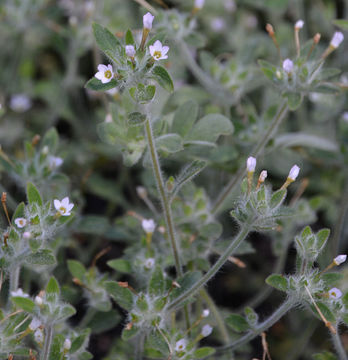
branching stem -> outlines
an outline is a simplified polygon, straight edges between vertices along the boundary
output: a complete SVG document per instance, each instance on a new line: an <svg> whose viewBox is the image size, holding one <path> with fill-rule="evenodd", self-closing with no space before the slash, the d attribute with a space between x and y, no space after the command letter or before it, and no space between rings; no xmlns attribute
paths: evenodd
<svg viewBox="0 0 348 360"><path fill-rule="evenodd" d="M42 354L41 360L48 360L49 358L51 346L53 338L53 326L54 325L50 324L46 326L45 331L45 337L44 346Z"/></svg>

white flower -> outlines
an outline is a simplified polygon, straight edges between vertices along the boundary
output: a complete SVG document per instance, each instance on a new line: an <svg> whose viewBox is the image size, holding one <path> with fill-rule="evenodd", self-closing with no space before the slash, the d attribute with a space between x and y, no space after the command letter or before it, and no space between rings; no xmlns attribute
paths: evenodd
<svg viewBox="0 0 348 360"><path fill-rule="evenodd" d="M338 256L333 259L335 260L333 260L336 266L338 266L346 261L347 257L347 255L343 254L342 255L338 255Z"/></svg>
<svg viewBox="0 0 348 360"><path fill-rule="evenodd" d="M344 36L342 32L335 32L330 43L330 45L334 48L338 48L340 44L341 44L344 39Z"/></svg>
<svg viewBox="0 0 348 360"><path fill-rule="evenodd" d="M294 165L290 170L288 177L290 179L294 181L295 181L300 171L300 168L296 165Z"/></svg>
<svg viewBox="0 0 348 360"><path fill-rule="evenodd" d="M69 197L65 197L60 201L56 199L54 201L54 205L56 210L63 216L69 216L71 215L71 211L74 206L74 204L69 202Z"/></svg>
<svg viewBox="0 0 348 360"><path fill-rule="evenodd" d="M146 29L150 30L152 29L152 25L154 18L154 16L149 12L147 13L143 16L143 27Z"/></svg>
<svg viewBox="0 0 348 360"><path fill-rule="evenodd" d="M15 223L18 228L22 228L26 225L27 221L25 218L16 218L15 221Z"/></svg>
<svg viewBox="0 0 348 360"><path fill-rule="evenodd" d="M29 329L33 331L37 330L36 329L40 327L41 323L41 322L38 318L34 317L29 325Z"/></svg>
<svg viewBox="0 0 348 360"><path fill-rule="evenodd" d="M226 24L224 19L220 17L216 17L211 20L211 27L213 31L218 32L222 32L224 29Z"/></svg>
<svg viewBox="0 0 348 360"><path fill-rule="evenodd" d="M12 297L19 297L28 298L29 296L28 294L24 293L22 289L20 288L19 287L16 291L12 291L11 294Z"/></svg>
<svg viewBox="0 0 348 360"><path fill-rule="evenodd" d="M35 304L39 306L41 306L43 303L43 298L39 296L36 296L34 300Z"/></svg>
<svg viewBox="0 0 348 360"><path fill-rule="evenodd" d="M158 39L154 44L149 46L150 53L152 57L156 60L168 59L168 55L165 55L168 53L169 49L169 47L167 46L162 46L162 44Z"/></svg>
<svg viewBox="0 0 348 360"><path fill-rule="evenodd" d="M25 231L23 234L23 239L28 240L31 238L31 233L29 231Z"/></svg>
<svg viewBox="0 0 348 360"><path fill-rule="evenodd" d="M59 157L51 156L49 156L48 160L49 164L49 168L53 170L54 169L58 168L59 167L63 164L63 159Z"/></svg>
<svg viewBox="0 0 348 360"><path fill-rule="evenodd" d="M205 318L209 316L210 312L210 310L208 309L204 309L202 313L202 317Z"/></svg>
<svg viewBox="0 0 348 360"><path fill-rule="evenodd" d="M126 45L125 47L125 51L127 56L133 58L135 56L136 52L135 47L132 45Z"/></svg>
<svg viewBox="0 0 348 360"><path fill-rule="evenodd" d="M331 288L333 289L330 289L328 293L330 298L331 299L335 299L335 300L339 299L342 295L342 293L340 289L336 288Z"/></svg>
<svg viewBox="0 0 348 360"><path fill-rule="evenodd" d="M154 264L155 264L155 260L152 258L148 258L147 260L146 258L145 264L145 268L149 269L153 268Z"/></svg>
<svg viewBox="0 0 348 360"><path fill-rule="evenodd" d="M234 0L225 0L224 2L224 6L227 11L230 12L234 12L236 9L236 4Z"/></svg>
<svg viewBox="0 0 348 360"><path fill-rule="evenodd" d="M68 338L66 338L64 342L63 348L65 349L63 350L70 350L71 346L71 340Z"/></svg>
<svg viewBox="0 0 348 360"><path fill-rule="evenodd" d="M212 333L213 329L209 324L205 325L204 325L202 329L201 334L203 337L207 337L208 336Z"/></svg>
<svg viewBox="0 0 348 360"><path fill-rule="evenodd" d="M293 70L293 66L294 66L292 61L289 59L285 59L283 62L283 69L286 73L290 74Z"/></svg>
<svg viewBox="0 0 348 360"><path fill-rule="evenodd" d="M198 9L202 9L204 5L205 1L206 0L195 0L194 5L195 8Z"/></svg>
<svg viewBox="0 0 348 360"><path fill-rule="evenodd" d="M110 63L108 66L101 64L99 64L98 67L98 71L95 75L95 77L103 83L103 84L106 83L110 82L113 78L114 75L112 66Z"/></svg>
<svg viewBox="0 0 348 360"><path fill-rule="evenodd" d="M144 219L143 221L142 219L142 224L143 230L147 233L153 233L156 227L156 224L153 219Z"/></svg>
<svg viewBox="0 0 348 360"><path fill-rule="evenodd" d="M179 352L184 351L187 345L187 340L185 339L180 339L180 340L176 342L175 347L175 351Z"/></svg>
<svg viewBox="0 0 348 360"><path fill-rule="evenodd" d="M267 177L268 174L266 170L262 170L260 174L259 179L260 182L264 182Z"/></svg>
<svg viewBox="0 0 348 360"><path fill-rule="evenodd" d="M249 172L253 172L255 171L256 163L256 158L252 157L248 157L246 164L247 168L248 173Z"/></svg>
<svg viewBox="0 0 348 360"><path fill-rule="evenodd" d="M295 23L295 27L294 25L295 29L296 29L298 30L303 28L304 22L303 20L299 20Z"/></svg>
<svg viewBox="0 0 348 360"><path fill-rule="evenodd" d="M14 111L20 113L24 112L30 109L32 105L32 102L30 98L24 94L15 94L17 95L13 95L10 100L10 108Z"/></svg>
<svg viewBox="0 0 348 360"><path fill-rule="evenodd" d="M43 343L43 339L44 339L43 333L41 329L37 329L34 334L34 338L36 342L40 344L41 343Z"/></svg>

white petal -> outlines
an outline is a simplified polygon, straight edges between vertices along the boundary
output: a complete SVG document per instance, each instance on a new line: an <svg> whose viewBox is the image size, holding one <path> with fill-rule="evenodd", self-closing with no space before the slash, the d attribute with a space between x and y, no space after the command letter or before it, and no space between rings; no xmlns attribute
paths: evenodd
<svg viewBox="0 0 348 360"><path fill-rule="evenodd" d="M112 72L110 73L113 73L113 68L111 64L110 63L107 67L108 70Z"/></svg>
<svg viewBox="0 0 348 360"><path fill-rule="evenodd" d="M152 45L150 45L149 48L151 56L153 56L153 55L156 50L154 46Z"/></svg>
<svg viewBox="0 0 348 360"><path fill-rule="evenodd" d="M68 207L69 203L69 197L66 197L61 200L61 205L66 208Z"/></svg>
<svg viewBox="0 0 348 360"><path fill-rule="evenodd" d="M56 210L60 210L59 209L61 206L61 202L59 200L55 199L54 202L54 208L55 206Z"/></svg>
<svg viewBox="0 0 348 360"><path fill-rule="evenodd" d="M103 64L98 65L98 68L97 68L99 72L105 72L107 70L107 66Z"/></svg>
<svg viewBox="0 0 348 360"><path fill-rule="evenodd" d="M97 72L95 75L95 76L98 80L102 80L103 76L104 78L104 73L102 72Z"/></svg>
<svg viewBox="0 0 348 360"><path fill-rule="evenodd" d="M162 43L158 40L156 40L154 44L154 46L155 50L160 51L162 50Z"/></svg>
<svg viewBox="0 0 348 360"><path fill-rule="evenodd" d="M168 53L169 49L169 47L167 46L163 46L162 51L162 55L166 55Z"/></svg>

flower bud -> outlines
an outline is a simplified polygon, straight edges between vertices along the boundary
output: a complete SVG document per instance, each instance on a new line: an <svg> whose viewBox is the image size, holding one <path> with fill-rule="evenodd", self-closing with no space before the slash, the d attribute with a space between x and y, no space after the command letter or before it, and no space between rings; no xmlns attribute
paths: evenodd
<svg viewBox="0 0 348 360"><path fill-rule="evenodd" d="M256 163L256 158L252 157L249 157L247 160L247 171L249 172L253 172L255 171Z"/></svg>
<svg viewBox="0 0 348 360"><path fill-rule="evenodd" d="M340 44L341 44L344 39L344 36L342 32L335 32L330 43L330 46L336 49L337 48L338 48Z"/></svg>
<svg viewBox="0 0 348 360"><path fill-rule="evenodd" d="M126 45L125 50L127 56L131 58L135 58L134 57L136 53L135 47L132 45Z"/></svg>
<svg viewBox="0 0 348 360"><path fill-rule="evenodd" d="M342 255L338 255L338 256L334 258L333 262L334 262L336 266L338 266L346 261L347 257L347 255L343 254Z"/></svg>
<svg viewBox="0 0 348 360"><path fill-rule="evenodd" d="M259 180L261 183L264 182L267 177L268 174L266 170L262 170L264 171L261 171L259 178Z"/></svg>
<svg viewBox="0 0 348 360"><path fill-rule="evenodd" d="M205 318L209 316L210 312L210 310L208 309L204 309L202 313L202 317Z"/></svg>
<svg viewBox="0 0 348 360"><path fill-rule="evenodd" d="M23 239L28 240L31 238L31 233L29 231L25 231L23 234Z"/></svg>
<svg viewBox="0 0 348 360"><path fill-rule="evenodd" d="M195 0L194 7L194 8L198 9L202 9L204 5L205 1L206 0Z"/></svg>
<svg viewBox="0 0 348 360"><path fill-rule="evenodd" d="M208 336L212 333L213 329L209 324L205 325L204 325L202 329L201 334L203 337L207 337Z"/></svg>
<svg viewBox="0 0 348 360"><path fill-rule="evenodd" d="M152 29L152 25L154 18L154 16L149 12L147 13L143 16L143 27L146 29L150 30Z"/></svg>
<svg viewBox="0 0 348 360"><path fill-rule="evenodd" d="M298 176L299 172L300 172L300 168L296 165L294 165L290 170L288 177L290 179L293 181L295 181Z"/></svg>
<svg viewBox="0 0 348 360"><path fill-rule="evenodd" d="M298 20L295 24L295 26L294 26L296 30L302 29L304 24L304 21L302 20Z"/></svg>
<svg viewBox="0 0 348 360"><path fill-rule="evenodd" d="M64 350L70 350L71 346L71 340L68 338L66 338L63 345Z"/></svg>
<svg viewBox="0 0 348 360"><path fill-rule="evenodd" d="M38 296L36 296L34 300L36 305L40 306L41 305L43 304L43 300L42 297Z"/></svg>
<svg viewBox="0 0 348 360"><path fill-rule="evenodd" d="M156 227L156 225L153 219L144 219L142 222L142 226L144 231L147 233L153 233Z"/></svg>
<svg viewBox="0 0 348 360"><path fill-rule="evenodd" d="M283 70L288 74L290 74L293 70L293 62L289 59L285 59L283 62Z"/></svg>
<svg viewBox="0 0 348 360"><path fill-rule="evenodd" d="M38 318L34 317L29 325L29 329L32 331L34 331L41 326L41 322Z"/></svg>

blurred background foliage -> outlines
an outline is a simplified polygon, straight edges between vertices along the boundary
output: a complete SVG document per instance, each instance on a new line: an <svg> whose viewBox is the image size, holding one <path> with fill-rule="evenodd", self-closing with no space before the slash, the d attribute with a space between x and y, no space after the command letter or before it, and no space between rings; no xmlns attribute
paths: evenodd
<svg viewBox="0 0 348 360"><path fill-rule="evenodd" d="M50 128L56 127L60 138L59 146L51 153L64 159L61 171L65 175L36 178L25 172L16 175L5 166L6 161L0 162L0 191L7 191L9 209L13 211L17 203L23 200L25 181L32 181L42 192L59 197L69 193L76 204L77 216L59 254L59 264L54 273L63 285L63 296L77 307L78 311L72 322L77 324L86 311L79 287L72 284L72 278L66 267L66 259L77 259L89 267L96 253L110 246L111 250L97 263L101 272L110 271L105 261L122 256L126 247L141 237L138 220L126 213L131 210L145 217L153 217L151 212L137 194L136 186L145 185L151 198L156 191L150 171L140 164L131 168L124 167L120 153L99 139L96 128L121 101L118 93L97 93L84 89L84 83L96 73L97 64L105 62L94 41L91 25L94 20L121 37L129 27L141 33L142 16L146 11L134 0L0 0L0 140L2 161L8 156L20 162L26 158L23 142L32 140L37 135L43 136ZM244 165L245 157L271 120L281 98L259 69L257 59L264 59L275 64L279 62L277 52L265 30L266 23L273 23L283 58L294 56L293 25L299 19L306 21L301 33L302 44L318 32L322 35L318 48L319 53L325 49L335 29L347 30L347 23L337 27L335 20L348 18L348 4L343 0L207 0L204 8L197 16L197 36L187 40L199 65L229 92L229 103L206 90L199 83L172 41L167 68L175 82L175 93L158 92L156 109L157 116L170 117L177 108L188 100L198 101L200 115L219 112L231 118L235 130L233 135L220 138L218 148L185 156L207 160L209 165L187 193L187 204L173 204L178 211L187 205L192 212L199 211L197 197L207 204L238 168ZM303 193L302 211L297 230L309 222L315 230L325 226L334 230L326 255L318 260L326 265L339 249L341 253L348 250L347 240L348 230L346 212L348 201L347 165L348 159L348 120L347 91L338 93L315 93L306 98L298 111L289 113L276 138L266 149L264 156L257 161L266 169L274 186L281 185L291 165L296 162L301 168L301 180L290 189L291 195ZM292 271L295 251L292 246L293 230L265 235L250 236L250 246L241 257L247 268L240 268L232 263L227 265L209 285L209 290L218 305L235 310L252 299L259 313L268 314L279 300L277 293L254 299L264 286L264 279L278 267ZM288 316L268 331L269 346L275 359L310 359L313 353L331 348L324 326L299 310L297 316ZM122 328L123 311L117 308L111 312L90 314L96 318L89 349L97 359L114 359L118 349L125 345L115 340ZM335 80L344 91L348 85L348 48L346 40L328 60L329 66L341 69ZM158 10L163 6L189 12L193 4L188 0L154 1L148 2ZM179 155L168 156L164 165L166 173L175 174L188 159ZM235 228L226 211L219 217L224 226L224 237L234 232ZM262 355L261 341L258 337L251 344L256 358ZM24 274L27 283L33 282L33 273ZM288 256L279 256L285 242ZM348 336L346 332L341 337L347 349ZM344 285L347 291L348 271L346 267ZM118 280L128 280L118 273ZM202 193L199 187L204 187L208 194ZM197 190L196 200L190 197Z"/></svg>

